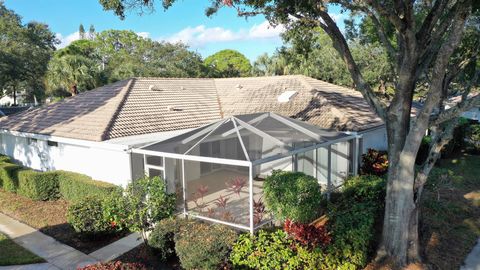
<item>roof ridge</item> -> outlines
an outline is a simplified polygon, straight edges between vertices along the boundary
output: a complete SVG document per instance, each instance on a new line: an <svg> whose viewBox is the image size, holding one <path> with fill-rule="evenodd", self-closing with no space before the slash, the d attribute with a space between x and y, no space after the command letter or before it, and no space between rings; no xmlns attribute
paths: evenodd
<svg viewBox="0 0 480 270"><path fill-rule="evenodd" d="M214 85L216 96L217 101L219 108L220 116L223 120L224 116L224 113L222 108L219 92L219 88L218 90L217 84L215 79L212 80Z"/></svg>
<svg viewBox="0 0 480 270"><path fill-rule="evenodd" d="M124 105L127 98L130 93L133 86L136 81L135 77L128 79L129 80L127 84L124 87L121 92L124 92L123 96L116 107L117 107L109 121L106 126L104 131L103 131L100 139L103 141L109 139L109 131L110 131L120 112Z"/></svg>

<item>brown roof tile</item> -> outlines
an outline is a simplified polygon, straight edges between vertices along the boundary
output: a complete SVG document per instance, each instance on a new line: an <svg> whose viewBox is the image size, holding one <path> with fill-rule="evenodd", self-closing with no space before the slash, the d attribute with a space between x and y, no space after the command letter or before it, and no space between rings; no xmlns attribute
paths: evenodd
<svg viewBox="0 0 480 270"><path fill-rule="evenodd" d="M380 125L382 121L372 111L359 92L303 76L277 76L266 77L209 79L137 78L119 82L87 92L54 104L46 105L36 109L0 119L0 129L4 129L96 141L128 136L198 127L227 116L260 112L273 112L306 121L322 128L342 130L363 130ZM287 103L279 103L276 98L286 90L298 91L296 95Z"/></svg>

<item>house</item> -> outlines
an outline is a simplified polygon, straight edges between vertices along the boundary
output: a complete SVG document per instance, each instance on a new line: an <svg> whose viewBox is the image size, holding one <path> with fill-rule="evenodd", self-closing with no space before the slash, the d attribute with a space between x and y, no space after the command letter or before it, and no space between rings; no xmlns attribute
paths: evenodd
<svg viewBox="0 0 480 270"><path fill-rule="evenodd" d="M274 126L282 124L290 127L289 134L295 147L300 143L304 143L306 149L308 141L300 140L304 136L314 138L324 131L326 135L311 143L319 147L307 152L290 153L295 157L295 163L287 156L273 164L265 164L256 169L255 176L261 178L271 169L286 168L303 171L320 178L322 174L313 161L328 154L328 169L334 171L335 180L328 176L330 181L338 182L355 170L359 155L368 148L387 149L385 124L370 108L359 92L307 77L295 76L208 79L134 78L118 82L89 91L53 104L49 104L6 117L0 118L0 153L10 156L19 163L37 170L66 170L86 174L95 179L122 185L147 173L168 177L182 174L174 163L180 163L179 159L145 155L149 146L178 139L186 134L207 134L200 132L202 128L222 124L229 119L231 125L241 123L245 130L256 130L255 137L272 139L280 145L281 140L257 128L252 115L260 114L263 119L277 119ZM224 139L221 144L210 142L199 145L201 152L214 158L221 152L236 155L242 152L241 145ZM195 170L199 172L213 172L218 166L200 162ZM332 147L321 149L320 139L331 138ZM236 136L232 132L224 131L221 136ZM349 141L334 141L337 137L345 138ZM278 133L289 131L278 126ZM197 135L199 141L203 136Z"/></svg>

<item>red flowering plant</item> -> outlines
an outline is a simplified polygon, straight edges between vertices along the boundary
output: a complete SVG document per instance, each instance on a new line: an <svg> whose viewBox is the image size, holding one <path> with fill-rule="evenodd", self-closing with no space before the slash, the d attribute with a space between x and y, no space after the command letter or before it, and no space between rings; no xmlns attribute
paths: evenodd
<svg viewBox="0 0 480 270"><path fill-rule="evenodd" d="M301 244L310 248L320 247L323 248L327 246L331 241L331 237L327 231L325 225L320 225L316 226L309 224L294 222L287 218L284 225L284 231L293 239Z"/></svg>
<svg viewBox="0 0 480 270"><path fill-rule="evenodd" d="M388 161L388 156L386 151L381 151L373 149L368 149L367 153L362 155L362 160L361 173L365 175L365 174L381 176L387 173L389 164Z"/></svg>
<svg viewBox="0 0 480 270"><path fill-rule="evenodd" d="M231 182L227 182L226 184L229 188L231 190L239 196L240 196L240 193L247 183L247 181L245 178L241 177L235 177Z"/></svg>

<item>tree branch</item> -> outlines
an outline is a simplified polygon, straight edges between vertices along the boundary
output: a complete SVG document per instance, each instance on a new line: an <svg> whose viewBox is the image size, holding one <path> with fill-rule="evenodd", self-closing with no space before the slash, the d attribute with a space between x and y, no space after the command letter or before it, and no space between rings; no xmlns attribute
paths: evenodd
<svg viewBox="0 0 480 270"><path fill-rule="evenodd" d="M428 156L421 169L418 173L415 179L414 189L416 190L416 204L419 200L421 198L421 194L423 190L423 187L427 180L429 174L436 162L440 155L441 151L446 144L451 140L453 136L453 132L458 123L458 120L454 120L447 124L447 125L442 132L435 131L432 137L432 141L430 145L429 152Z"/></svg>
<svg viewBox="0 0 480 270"><path fill-rule="evenodd" d="M456 15L451 28L448 34L448 38L442 45L439 50L437 57L432 70L432 76L433 80L430 84L430 88L428 91L427 98L422 110L418 113L416 121L412 129L413 132L425 129L428 125L431 113L433 108L438 105L441 97L440 93L443 87L443 79L445 78L446 70L450 58L453 52L460 42L462 37L465 23L467 17L470 12L470 5L466 4L469 0L461 1L465 4L462 8ZM411 135L415 137L419 135Z"/></svg>
<svg viewBox="0 0 480 270"><path fill-rule="evenodd" d="M381 101L378 97L376 97L374 92L370 86L364 79L362 74L353 57L346 41L343 35L336 24L326 11L319 10L319 14L324 23L320 22L317 24L329 35L333 42L334 46L341 56L347 65L348 70L349 70L356 87L363 95L369 104L382 119L386 120L386 106Z"/></svg>
<svg viewBox="0 0 480 270"><path fill-rule="evenodd" d="M366 14L371 18L375 26L376 26L378 35L381 41L384 45L386 49L389 56L398 63L398 56L391 42L387 38L385 30L383 26L373 12L369 10L365 10Z"/></svg>
<svg viewBox="0 0 480 270"><path fill-rule="evenodd" d="M425 44L425 40L426 41L429 39L430 35L434 28L447 5L447 3L450 1L446 0L439 0L435 1L434 5L430 10L430 11L423 21L422 25L416 35L418 40L420 44Z"/></svg>

